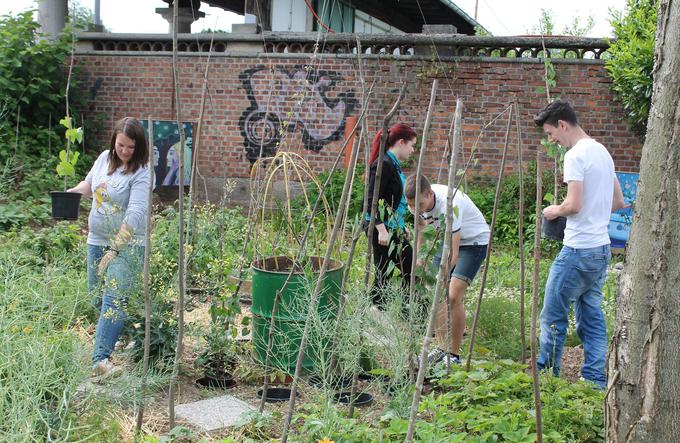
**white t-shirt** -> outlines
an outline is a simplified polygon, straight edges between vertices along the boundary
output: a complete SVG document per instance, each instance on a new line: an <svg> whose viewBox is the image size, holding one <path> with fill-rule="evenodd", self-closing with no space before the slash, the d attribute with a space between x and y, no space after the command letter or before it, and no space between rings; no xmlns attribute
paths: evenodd
<svg viewBox="0 0 680 443"><path fill-rule="evenodd" d="M590 138L585 138L580 140L570 149L566 152L564 160L564 182L579 181L583 183L582 205L581 210L576 214L567 217L567 221L563 243L566 246L578 249L590 248L610 244L608 229L611 212L613 193L613 181L615 177L614 164L610 154L603 145Z"/></svg>
<svg viewBox="0 0 680 443"><path fill-rule="evenodd" d="M454 194L453 207L457 208L458 216L454 208L453 232L460 232L460 245L488 245L490 230L481 212L467 195L460 190ZM434 184L431 187L435 196L435 200L434 207L429 211L423 213L422 216L427 224L433 225L437 228L444 225L445 221L448 187L444 185Z"/></svg>

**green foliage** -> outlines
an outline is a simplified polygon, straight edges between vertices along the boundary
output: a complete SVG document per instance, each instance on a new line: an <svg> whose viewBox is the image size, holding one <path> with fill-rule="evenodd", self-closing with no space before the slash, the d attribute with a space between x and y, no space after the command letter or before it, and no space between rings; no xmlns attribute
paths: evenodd
<svg viewBox="0 0 680 443"><path fill-rule="evenodd" d="M470 373L457 366L452 367L452 372L435 383L435 392L422 397L420 407L420 419L416 424L415 440L427 442L443 441L452 442L535 442L536 438L532 383L523 366L508 360L493 361L477 361ZM547 442L590 442L603 440L603 395L586 383L571 384L559 379L542 374L543 440ZM309 441L318 441L326 438L338 442L379 442L404 440L408 427L408 419L387 412L379 417L369 414L360 414L354 417L348 417L336 408L323 403L319 405L304 404L295 418L295 429Z"/></svg>
<svg viewBox="0 0 680 443"><path fill-rule="evenodd" d="M70 36L67 32L60 39L53 41L38 38L39 24L33 20L33 11L27 11L12 17L7 15L0 17L0 99L9 112L7 118L0 121L0 140L10 140L18 119L20 128L33 128L47 125L51 115L55 117L63 114L65 85L65 67L70 49ZM6 148L0 148L0 156L7 156Z"/></svg>
<svg viewBox="0 0 680 443"><path fill-rule="evenodd" d="M494 230L494 244L514 245L518 242L519 205L519 173L514 173L504 178L497 213L496 224ZM531 162L524 175L524 231L526 244L533 242L535 221L536 189L536 175L535 162ZM488 223L491 223L495 193L495 183L478 183L469 185L466 192L485 217ZM549 190L553 180L552 171L544 171L542 181L544 194Z"/></svg>
<svg viewBox="0 0 680 443"><path fill-rule="evenodd" d="M60 120L60 124L66 128L65 135L67 142L66 149L59 152L60 163L56 167L57 174L62 177L71 177L75 176L75 164L77 163L79 156L79 151L71 151L71 146L77 143L82 143L83 137L83 127L74 128L72 118L67 116Z"/></svg>
<svg viewBox="0 0 680 443"><path fill-rule="evenodd" d="M361 213L363 206L364 184L364 178L365 166L358 163L352 187L348 212L348 219L353 220ZM333 173L329 184L324 189L324 196L328 202L330 209L333 214L337 213L339 203L342 197L342 193L347 171L343 169L338 169ZM318 189L311 183L307 188L307 192L312 206L318 196ZM325 183L330 173L329 171L324 171L318 175L318 180L321 184ZM294 206L300 208L305 204L304 200L299 196L295 201Z"/></svg>
<svg viewBox="0 0 680 443"><path fill-rule="evenodd" d="M654 63L655 33L658 5L658 0L626 0L626 11L611 11L611 22L616 40L612 42L607 53L606 68L613 81L613 89L619 101L623 104L630 127L637 135L644 138L651 101L653 82L652 74Z"/></svg>

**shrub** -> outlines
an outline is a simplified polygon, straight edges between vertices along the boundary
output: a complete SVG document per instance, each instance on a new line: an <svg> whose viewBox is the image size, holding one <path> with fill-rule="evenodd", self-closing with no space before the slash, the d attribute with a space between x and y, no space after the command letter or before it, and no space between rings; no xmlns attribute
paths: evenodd
<svg viewBox="0 0 680 443"><path fill-rule="evenodd" d="M626 0L626 11L613 11L610 20L616 40L612 42L608 51L609 57L606 61L606 68L613 81L613 89L619 101L623 104L630 127L635 133L644 138L651 101L653 82L652 72L654 63L655 33L658 4L658 0Z"/></svg>

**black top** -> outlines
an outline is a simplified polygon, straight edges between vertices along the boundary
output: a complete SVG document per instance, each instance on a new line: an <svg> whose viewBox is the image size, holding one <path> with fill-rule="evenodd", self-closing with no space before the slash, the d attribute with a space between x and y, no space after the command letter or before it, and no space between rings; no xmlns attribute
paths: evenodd
<svg viewBox="0 0 680 443"><path fill-rule="evenodd" d="M378 201L383 200L386 206L391 208L392 212L396 213L402 198L403 192L403 187L401 179L397 169L388 155L383 154L383 165L378 196ZM369 172L369 187L367 212L370 214L377 170L378 160L376 159L371 165ZM379 202L376 211L375 224L378 225L384 222L379 210Z"/></svg>

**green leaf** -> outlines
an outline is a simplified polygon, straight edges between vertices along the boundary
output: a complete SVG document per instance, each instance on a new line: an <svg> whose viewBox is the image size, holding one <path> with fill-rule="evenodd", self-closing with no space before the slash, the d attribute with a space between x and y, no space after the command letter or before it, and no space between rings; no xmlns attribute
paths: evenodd
<svg viewBox="0 0 680 443"><path fill-rule="evenodd" d="M57 174L60 176L67 176L71 177L75 175L75 168L71 164L67 162L68 163L61 163L57 165Z"/></svg>

